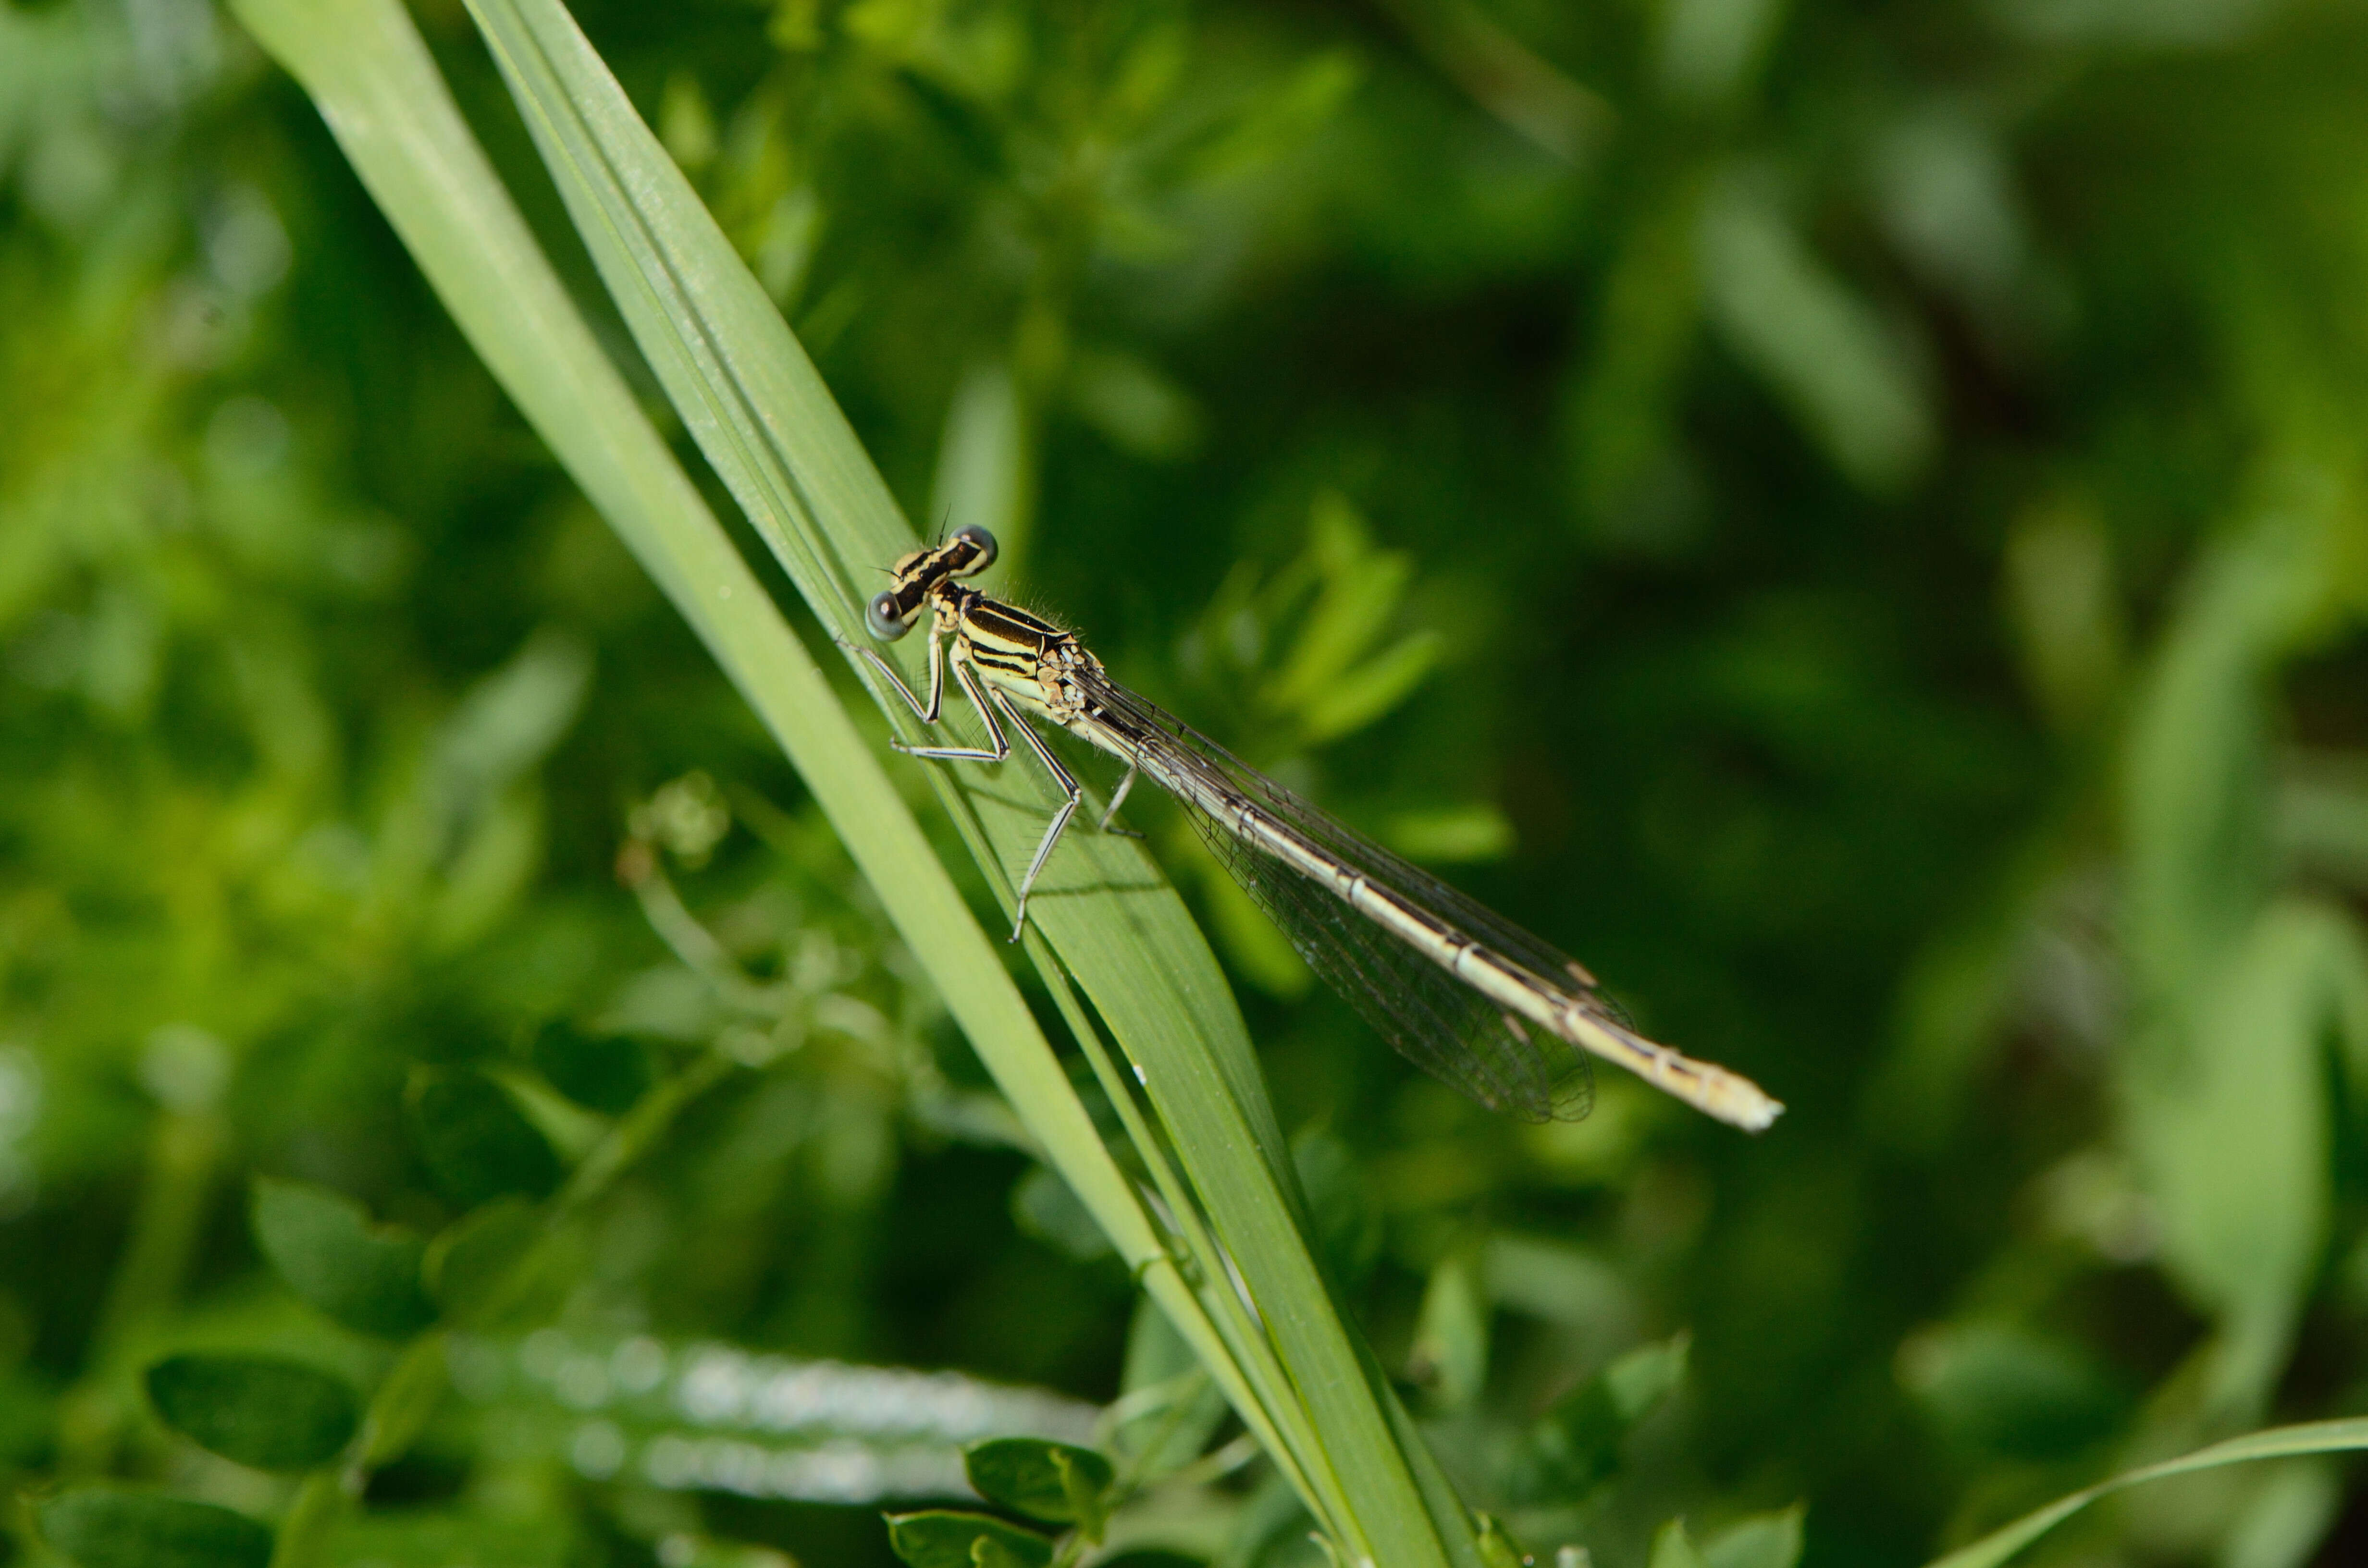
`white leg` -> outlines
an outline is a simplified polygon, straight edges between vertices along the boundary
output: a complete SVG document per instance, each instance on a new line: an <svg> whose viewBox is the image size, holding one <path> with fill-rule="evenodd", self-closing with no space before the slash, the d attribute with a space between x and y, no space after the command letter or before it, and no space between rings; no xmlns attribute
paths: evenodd
<svg viewBox="0 0 2368 1568"><path fill-rule="evenodd" d="M1016 942L1024 929L1027 899L1053 848L1080 804L1083 791L1074 777L1061 763L1024 718L1006 706L1000 693L991 693L991 699L1009 718L1022 738L1066 796L1047 828L1017 890L1014 929L1009 939Z"/></svg>

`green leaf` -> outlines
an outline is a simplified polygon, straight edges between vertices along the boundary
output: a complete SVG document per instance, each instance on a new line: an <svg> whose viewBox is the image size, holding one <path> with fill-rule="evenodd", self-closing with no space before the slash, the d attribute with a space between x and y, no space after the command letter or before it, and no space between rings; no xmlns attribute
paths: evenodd
<svg viewBox="0 0 2368 1568"><path fill-rule="evenodd" d="M2130 1411L2130 1394L2099 1360L2079 1346L2011 1325L1975 1324L1925 1331L1909 1341L1900 1358L1903 1379L1946 1436L1970 1448L2036 1461L2064 1458L2110 1435Z"/></svg>
<svg viewBox="0 0 2368 1568"><path fill-rule="evenodd" d="M2210 1395L2225 1408L2252 1410L2283 1364L2283 1351L2324 1249L2333 1201L2325 1045L2340 1016L2340 974L2357 945L2347 913L2313 902L2288 899L2268 908L2220 958L2211 977L2188 988L2192 1010L2165 1007L2120 1062L2127 1136L2160 1221L2165 1269L2194 1302L2225 1320L2231 1331Z"/></svg>
<svg viewBox="0 0 2368 1568"><path fill-rule="evenodd" d="M2368 1418L2355 1417L2265 1429L2209 1447L2174 1460L2135 1470L2069 1494L1928 1564L1928 1568L1998 1568L2036 1540L2099 1498L2135 1484L2236 1463L2368 1449Z"/></svg>
<svg viewBox="0 0 2368 1568"><path fill-rule="evenodd" d="M1118 1426L1115 1443L1133 1460L1133 1473L1140 1480L1155 1479L1193 1460L1206 1446L1224 1415L1224 1403L1217 1388L1193 1358L1191 1348L1156 1303L1140 1297L1130 1324L1118 1408L1125 1412Z"/></svg>
<svg viewBox="0 0 2368 1568"><path fill-rule="evenodd" d="M499 1199L474 1211L440 1233L428 1245L424 1274L431 1292L447 1312L463 1318L474 1315L494 1301L541 1237L542 1225L532 1206L520 1199Z"/></svg>
<svg viewBox="0 0 2368 1568"><path fill-rule="evenodd" d="M1300 717L1302 733L1310 744L1321 744L1352 733L1372 723L1403 702L1430 674L1445 643L1435 631L1414 631L1362 665L1347 672L1304 704Z"/></svg>
<svg viewBox="0 0 2368 1568"><path fill-rule="evenodd" d="M985 1440L964 1449L964 1468L973 1488L985 1499L1042 1522L1078 1525L1089 1540L1099 1540L1106 1513L1105 1497L1116 1476L1108 1459L1093 1450L1038 1438L1018 1437Z"/></svg>
<svg viewBox="0 0 2368 1568"><path fill-rule="evenodd" d="M1642 1347L1620 1358L1547 1412L1525 1437L1516 1466L1512 1490L1526 1500L1575 1501L1610 1477L1618 1468L1620 1449L1630 1429L1684 1381L1691 1339L1682 1333L1668 1341Z"/></svg>
<svg viewBox="0 0 2368 1568"><path fill-rule="evenodd" d="M1505 1530L1500 1523L1489 1514L1482 1513L1477 1516L1479 1527L1477 1541L1484 1568L1525 1568L1534 1562Z"/></svg>
<svg viewBox="0 0 2368 1568"><path fill-rule="evenodd" d="M1725 1529L1702 1549L1701 1554L1705 1568L1795 1568L1804 1550L1804 1506L1797 1504L1788 1508L1750 1517Z"/></svg>
<svg viewBox="0 0 2368 1568"><path fill-rule="evenodd" d="M1045 1537L985 1515L947 1510L886 1516L892 1549L910 1568L1044 1568L1053 1559L1053 1543Z"/></svg>
<svg viewBox="0 0 2368 1568"><path fill-rule="evenodd" d="M1128 353L1082 348L1072 357L1069 399L1080 417L1120 449L1150 462L1173 462L1190 456L1200 439L1202 419L1190 394L1147 361Z"/></svg>
<svg viewBox="0 0 2368 1568"><path fill-rule="evenodd" d="M150 1400L165 1423L209 1450L256 1469L294 1472L325 1463L345 1449L359 1423L360 1404L353 1390L338 1378L300 1363L277 1358L183 1354L152 1365L145 1379Z"/></svg>
<svg viewBox="0 0 2368 1568"><path fill-rule="evenodd" d="M1682 1331L1665 1341L1642 1346L1615 1359L1601 1375L1616 1418L1632 1426L1656 1408L1684 1381L1690 1364L1691 1335Z"/></svg>
<svg viewBox="0 0 2368 1568"><path fill-rule="evenodd" d="M646 1049L631 1037L588 1035L561 1022L547 1026L536 1036L531 1053L534 1066L552 1085L569 1099L590 1109L612 1116L630 1110L649 1089L655 1076Z"/></svg>
<svg viewBox="0 0 2368 1568"><path fill-rule="evenodd" d="M1732 175L1719 182L1703 206L1698 240L1701 274L1708 314L1741 359L1762 378L1845 476L1870 492L1893 494L1910 483L1931 457L1936 428L1925 372L1896 325L1878 313L1818 258L1757 179Z"/></svg>
<svg viewBox="0 0 2368 1568"><path fill-rule="evenodd" d="M1383 1239L1381 1217L1354 1153L1342 1139L1319 1128L1311 1128L1294 1138L1292 1146L1293 1165L1307 1199L1309 1228L1320 1252L1338 1278L1354 1290L1366 1282L1379 1261Z"/></svg>
<svg viewBox="0 0 2368 1568"><path fill-rule="evenodd" d="M1026 1171L1013 1187L1011 1199L1012 1216L1021 1229L1073 1258L1084 1260L1110 1256L1110 1241L1055 1170L1039 1164Z"/></svg>
<svg viewBox="0 0 2368 1568"><path fill-rule="evenodd" d="M1263 700L1277 711L1297 711L1322 699L1380 637L1402 599L1412 574L1412 560L1406 552L1374 549L1361 516L1342 496L1327 492L1318 496L1312 512L1308 550L1322 576L1322 588L1299 622L1288 656L1265 687Z"/></svg>
<svg viewBox="0 0 2368 1568"><path fill-rule="evenodd" d="M1363 73L1354 57L1342 51L1314 56L1286 80L1251 99L1247 111L1190 141L1171 156L1173 166L1162 172L1185 184L1206 184L1224 180L1268 163L1298 147L1328 120L1357 86Z"/></svg>
<svg viewBox="0 0 2368 1568"><path fill-rule="evenodd" d="M1476 1399L1486 1380L1489 1355L1490 1310L1476 1272L1475 1258L1466 1250L1452 1252L1432 1270L1420 1308L1411 1356L1421 1381L1430 1381L1441 1407L1451 1410L1463 1408Z"/></svg>
<svg viewBox="0 0 2368 1568"><path fill-rule="evenodd" d="M1480 801L1458 806L1399 813L1390 818L1382 836L1390 846L1407 858L1425 864L1488 862L1505 859L1516 846L1514 824L1494 802Z"/></svg>
<svg viewBox="0 0 2368 1568"><path fill-rule="evenodd" d="M549 1197L560 1185L564 1173L550 1144L498 1085L474 1072L423 1072L416 1075L406 1099L413 1136L438 1187L457 1204L470 1209L502 1196Z"/></svg>
<svg viewBox="0 0 2368 1568"><path fill-rule="evenodd" d="M1620 240L1596 316L1599 335L1565 400L1564 435L1572 457L1572 479L1582 515L1598 539L1633 551L1670 554L1692 540L1702 502L1671 504L1670 494L1684 497L1688 477L1678 429L1688 371L1697 359L1701 333L1692 218L1699 202L1698 180L1674 181L1649 210L1632 220Z"/></svg>
<svg viewBox="0 0 2368 1568"><path fill-rule="evenodd" d="M361 1461L370 1469L387 1465L411 1449L449 1387L449 1351L444 1335L425 1335L408 1347L373 1394L366 1415Z"/></svg>
<svg viewBox="0 0 2368 1568"><path fill-rule="evenodd" d="M372 1227L363 1208L344 1195L307 1183L260 1177L254 1183L250 1206L250 1225L260 1251L290 1288L307 1303L349 1327L384 1338L404 1338L432 1323L436 1311L420 1284L425 1241L407 1233Z"/></svg>
<svg viewBox="0 0 2368 1568"><path fill-rule="evenodd" d="M2123 943L2135 980L2151 1003L2182 1011L2195 1003L2191 988L2214 977L2220 956L2241 940L2262 905L2270 877L2267 670L2327 575L2311 521L2276 506L2214 547L2197 564L2135 701L2123 764L2123 807L2128 849Z"/></svg>
<svg viewBox="0 0 2368 1568"><path fill-rule="evenodd" d="M438 1508L409 1506L392 1509L373 1509L345 1520L330 1537L317 1562L340 1568L569 1568L598 1562L571 1515L541 1509L516 1516L478 1507ZM730 1555L701 1551L681 1568L778 1568L787 1560L777 1557L735 1562ZM664 1562L678 1562L671 1552Z"/></svg>
<svg viewBox="0 0 2368 1568"><path fill-rule="evenodd" d="M1671 1519L1655 1536L1647 1568L1706 1568L1702 1557L1691 1540L1681 1519Z"/></svg>
<svg viewBox="0 0 2368 1568"><path fill-rule="evenodd" d="M273 1548L272 1530L254 1518L223 1507L145 1493L112 1488L85 1488L70 1491L39 1504L35 1511L42 1536L54 1550L83 1568L267 1568Z"/></svg>

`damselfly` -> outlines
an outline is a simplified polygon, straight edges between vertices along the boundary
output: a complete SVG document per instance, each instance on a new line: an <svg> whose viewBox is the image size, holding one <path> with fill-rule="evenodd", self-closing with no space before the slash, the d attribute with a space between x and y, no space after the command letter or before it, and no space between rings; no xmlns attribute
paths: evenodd
<svg viewBox="0 0 2368 1568"><path fill-rule="evenodd" d="M883 642L903 637L925 609L930 616L928 698L920 699L876 653L861 651L928 726L939 724L948 667L985 725L986 745L898 746L918 758L998 763L1008 758L1015 732L1064 794L1018 884L1013 940L1024 930L1029 893L1084 798L1080 786L1030 722L1040 719L1063 728L1127 765L1100 821L1107 829L1138 774L1148 776L1181 803L1220 860L1286 935L1301 956L1407 1059L1489 1108L1531 1120L1578 1119L1593 1103L1587 1051L1617 1063L1710 1115L1753 1131L1768 1127L1783 1107L1746 1078L1642 1038L1577 962L1355 833L1113 680L1075 635L962 583L995 561L996 541L973 526L896 562L893 585L868 605L867 628Z"/></svg>

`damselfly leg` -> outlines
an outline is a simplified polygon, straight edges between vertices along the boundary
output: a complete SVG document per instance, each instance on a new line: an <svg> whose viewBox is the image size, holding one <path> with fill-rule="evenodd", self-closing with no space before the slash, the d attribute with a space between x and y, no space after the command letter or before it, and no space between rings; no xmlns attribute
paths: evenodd
<svg viewBox="0 0 2368 1568"><path fill-rule="evenodd" d="M969 698L985 727L990 744L987 747L914 746L892 741L894 749L921 759L998 764L1008 760L1012 751L1003 720L1008 722L1064 794L1015 891L1015 924L1009 940L1017 942L1025 929L1027 900L1052 852L1082 802L1083 788L1022 716L1012 710L999 691L981 688L967 662L958 658L951 661L954 679ZM930 698L924 706L892 666L870 649L856 648L898 692L923 723L933 727L940 722L945 659L940 637L933 628L928 645ZM1105 832L1133 778L1132 767L1099 824Z"/></svg>

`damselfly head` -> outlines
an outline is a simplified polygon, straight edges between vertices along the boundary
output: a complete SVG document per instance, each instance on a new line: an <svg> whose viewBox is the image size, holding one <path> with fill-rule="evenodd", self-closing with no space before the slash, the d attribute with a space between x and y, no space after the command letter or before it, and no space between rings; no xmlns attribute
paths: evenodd
<svg viewBox="0 0 2368 1568"><path fill-rule="evenodd" d="M994 563L998 551L997 540L986 528L976 525L966 525L953 534L943 550L951 574L957 576L970 576L986 569ZM970 559L965 562L954 560L957 546L969 546Z"/></svg>
<svg viewBox="0 0 2368 1568"><path fill-rule="evenodd" d="M901 639L910 629L909 613L900 602L896 591L882 591L870 601L866 613L867 628L876 639L885 642Z"/></svg>

